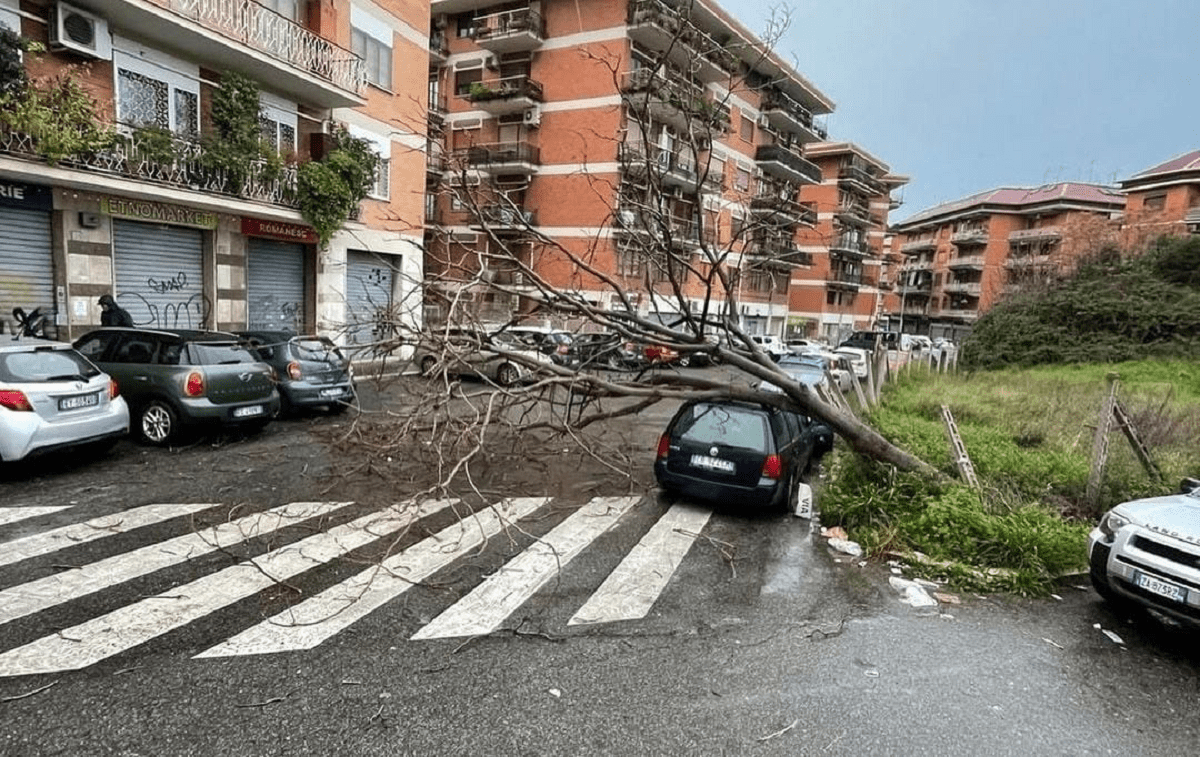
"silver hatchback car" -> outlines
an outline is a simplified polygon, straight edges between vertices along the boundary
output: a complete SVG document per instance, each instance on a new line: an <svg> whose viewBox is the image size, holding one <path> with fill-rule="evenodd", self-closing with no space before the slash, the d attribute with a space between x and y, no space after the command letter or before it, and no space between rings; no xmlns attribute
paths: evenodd
<svg viewBox="0 0 1200 757"><path fill-rule="evenodd" d="M126 402L119 394L117 383L68 344L29 338L0 342L0 460L7 462L68 447L88 445L103 449L128 433L130 418Z"/></svg>

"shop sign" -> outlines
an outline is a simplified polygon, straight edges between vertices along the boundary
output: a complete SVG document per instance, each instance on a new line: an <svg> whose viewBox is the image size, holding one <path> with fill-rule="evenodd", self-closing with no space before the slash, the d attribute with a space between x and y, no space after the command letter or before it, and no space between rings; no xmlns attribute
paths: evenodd
<svg viewBox="0 0 1200 757"><path fill-rule="evenodd" d="M100 211L114 217L143 221L212 229L218 226L218 214L164 203L115 197L101 197L100 202Z"/></svg>
<svg viewBox="0 0 1200 757"><path fill-rule="evenodd" d="M315 230L308 226L290 223L243 217L241 221L241 230L244 235L270 238L308 244L315 244L318 240Z"/></svg>
<svg viewBox="0 0 1200 757"><path fill-rule="evenodd" d="M53 206L52 201L52 195L49 187L0 180L0 206L16 207L34 210L51 210Z"/></svg>

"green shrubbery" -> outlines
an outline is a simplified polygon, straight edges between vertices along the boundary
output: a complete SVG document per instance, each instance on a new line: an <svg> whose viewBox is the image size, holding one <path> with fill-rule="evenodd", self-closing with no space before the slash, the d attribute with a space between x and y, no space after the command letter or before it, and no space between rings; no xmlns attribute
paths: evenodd
<svg viewBox="0 0 1200 757"><path fill-rule="evenodd" d="M954 374L914 370L888 386L881 405L871 411L869 420L883 435L945 472L947 479L939 482L915 473L903 473L847 453L833 460L833 481L821 495L822 523L842 526L872 555L905 554L913 572L926 577L949 580L962 589L1032 593L1047 591L1056 577L1085 569L1085 537L1098 514L1085 500L1095 426L1111 372L1120 375L1119 396L1165 477L1156 483L1141 467L1118 430L1110 435L1110 455L1100 495L1104 508L1128 499L1165 493L1184 476L1197 474L1196 438L1200 438L1200 362L1149 360L1119 364L1054 366ZM960 483L941 414L941 405L949 405L982 487L980 492Z"/></svg>

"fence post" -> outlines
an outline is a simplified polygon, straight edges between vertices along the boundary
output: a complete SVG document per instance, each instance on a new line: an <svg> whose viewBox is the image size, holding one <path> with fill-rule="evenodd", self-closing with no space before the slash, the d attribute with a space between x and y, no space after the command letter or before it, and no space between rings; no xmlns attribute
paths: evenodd
<svg viewBox="0 0 1200 757"><path fill-rule="evenodd" d="M1093 509L1099 505L1100 488L1107 460L1108 452L1108 436L1114 413L1119 376L1115 373L1109 373L1106 378L1108 385L1108 390L1103 403L1096 427L1093 444L1093 454L1090 473L1086 491L1086 500Z"/></svg>

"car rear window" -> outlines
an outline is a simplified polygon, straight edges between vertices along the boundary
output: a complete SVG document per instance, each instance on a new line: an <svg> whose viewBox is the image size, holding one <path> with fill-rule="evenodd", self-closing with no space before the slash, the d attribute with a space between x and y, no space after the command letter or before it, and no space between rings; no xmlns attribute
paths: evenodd
<svg viewBox="0 0 1200 757"><path fill-rule="evenodd" d="M189 347L194 363L198 365L210 365L248 363L257 362L258 357L237 343L233 342L192 342Z"/></svg>
<svg viewBox="0 0 1200 757"><path fill-rule="evenodd" d="M343 355L332 341L322 338L302 338L293 340L297 358L310 361L329 362L344 361Z"/></svg>
<svg viewBox="0 0 1200 757"><path fill-rule="evenodd" d="M676 433L681 440L702 443L718 443L729 446L757 450L767 449L768 429L767 420L764 414L749 409L724 405L697 404L691 407L690 413L680 418Z"/></svg>
<svg viewBox="0 0 1200 757"><path fill-rule="evenodd" d="M4 353L0 354L0 380L11 382L39 382L89 379L100 374L98 369L74 350L58 349L41 349L41 350Z"/></svg>

